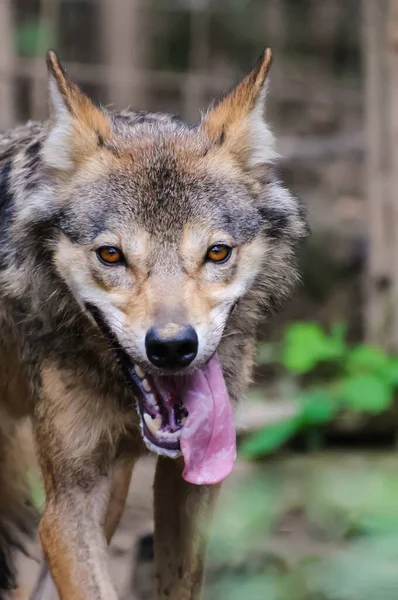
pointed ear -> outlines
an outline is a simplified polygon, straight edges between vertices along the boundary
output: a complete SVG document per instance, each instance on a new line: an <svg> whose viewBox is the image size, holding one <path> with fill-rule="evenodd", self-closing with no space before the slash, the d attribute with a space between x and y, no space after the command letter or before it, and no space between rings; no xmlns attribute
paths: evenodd
<svg viewBox="0 0 398 600"><path fill-rule="evenodd" d="M268 128L264 119L265 101L267 86L267 78L272 60L272 52L268 47L260 57L254 69L226 96L214 106L209 109L202 119L201 127L210 138L228 151L245 167L253 167L257 165L272 162L277 156L274 150L274 142L272 134Z"/></svg>
<svg viewBox="0 0 398 600"><path fill-rule="evenodd" d="M48 51L47 56L47 61L49 80L50 128L48 137L43 148L43 159L48 166L61 170L72 170L80 163L91 156L110 137L111 125L107 116L89 100L69 78L63 69L54 51Z"/></svg>

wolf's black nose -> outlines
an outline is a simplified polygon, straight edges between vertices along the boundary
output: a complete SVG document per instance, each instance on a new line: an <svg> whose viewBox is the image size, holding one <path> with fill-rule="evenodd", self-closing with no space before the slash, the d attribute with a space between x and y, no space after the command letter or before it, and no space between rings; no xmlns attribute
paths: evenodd
<svg viewBox="0 0 398 600"><path fill-rule="evenodd" d="M168 369L179 369L187 366L193 361L197 354L198 348L198 338L196 332L191 326L183 327L176 326L170 327L166 327L160 328L152 328L147 332L145 342L148 359L157 367Z"/></svg>

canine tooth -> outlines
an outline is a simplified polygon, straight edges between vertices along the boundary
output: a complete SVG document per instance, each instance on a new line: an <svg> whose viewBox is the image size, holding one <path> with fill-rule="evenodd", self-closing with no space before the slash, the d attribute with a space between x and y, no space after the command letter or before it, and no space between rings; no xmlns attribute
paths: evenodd
<svg viewBox="0 0 398 600"><path fill-rule="evenodd" d="M146 401L147 403L152 405L153 407L157 407L157 404L155 395L153 393L146 395Z"/></svg>
<svg viewBox="0 0 398 600"><path fill-rule="evenodd" d="M143 417L146 424L148 428L151 433L156 434L157 434L162 423L160 416L155 419L152 418L148 413L144 413Z"/></svg>
<svg viewBox="0 0 398 600"><path fill-rule="evenodd" d="M187 417L182 417L181 420L182 425L186 425L185 424L187 420Z"/></svg>
<svg viewBox="0 0 398 600"><path fill-rule="evenodd" d="M150 392L151 391L151 387L147 379L143 379L142 383L143 387L146 392Z"/></svg>
<svg viewBox="0 0 398 600"><path fill-rule="evenodd" d="M138 365L135 365L134 368L136 373L140 379L144 379L145 375L145 373L142 368Z"/></svg>

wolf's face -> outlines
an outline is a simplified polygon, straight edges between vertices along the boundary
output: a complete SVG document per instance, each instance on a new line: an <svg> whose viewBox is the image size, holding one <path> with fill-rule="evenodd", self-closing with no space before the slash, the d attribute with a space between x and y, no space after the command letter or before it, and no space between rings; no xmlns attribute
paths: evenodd
<svg viewBox="0 0 398 600"><path fill-rule="evenodd" d="M220 480L220 469L208 467L222 452L233 455L229 400L216 354L230 315L239 300L259 286L272 288L279 268L281 282L285 275L283 261L290 261L291 243L303 235L305 226L294 199L270 177L268 164L274 159L271 135L263 119L263 105L270 54L267 50L255 69L235 90L207 113L198 127L191 128L171 118L151 116L108 115L95 107L66 77L54 55L49 56L52 126L43 149L44 160L57 182L56 195L63 208L54 255L55 266L80 305L108 339L136 391L145 441L151 449L173 456L182 448L187 466L195 452L204 452L203 444L212 458L191 469L186 478L196 482ZM225 430L194 447L203 434L199 432L198 419L206 430L213 429L216 412ZM265 301L275 290L265 291Z"/></svg>
<svg viewBox="0 0 398 600"><path fill-rule="evenodd" d="M267 245L261 234L261 215L238 171L229 164L222 174L213 164L214 156L206 150L204 137L196 131L188 131L177 125L174 131L160 128L152 139L148 137L148 127L138 127L125 155L110 158L111 164L102 172L99 180L72 185L68 195L68 211L55 255L57 268L83 307L88 305L97 307L108 325L136 364L146 371L156 374L191 372L206 365L218 347L228 317L238 299L248 290L261 269Z"/></svg>

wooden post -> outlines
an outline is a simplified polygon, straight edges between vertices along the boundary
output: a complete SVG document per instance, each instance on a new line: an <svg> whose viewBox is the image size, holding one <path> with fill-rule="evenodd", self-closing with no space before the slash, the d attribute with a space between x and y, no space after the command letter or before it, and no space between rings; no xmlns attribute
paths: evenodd
<svg viewBox="0 0 398 600"><path fill-rule="evenodd" d="M117 71L123 68L132 70L129 78L118 77L116 82L112 80L107 82L107 101L114 102L118 109L130 107L133 109L144 109L146 105L146 91L144 78L139 76L149 64L150 30L144 3L140 3L135 0L102 0L102 39L104 50L104 63Z"/></svg>
<svg viewBox="0 0 398 600"><path fill-rule="evenodd" d="M391 248L392 238L390 192L388 182L391 169L389 162L389 82L387 58L386 31L388 8L388 0L364 0L364 33L363 40L365 75L365 119L367 138L365 174L368 211L369 235L369 246L365 312L366 334L368 342L387 347L391 346L393 324L395 320L394 314L398 309L392 302Z"/></svg>
<svg viewBox="0 0 398 600"><path fill-rule="evenodd" d="M184 118L195 123L199 120L199 109L205 109L205 92L204 77L208 63L209 51L209 11L210 9L208 0L203 0L197 7L193 6L191 9L190 22L190 40L189 65L184 87Z"/></svg>
<svg viewBox="0 0 398 600"><path fill-rule="evenodd" d="M364 52L366 72L366 100L367 152L366 173L370 248L369 252L366 321L368 340L395 352L398 352L398 0L364 0Z"/></svg>
<svg viewBox="0 0 398 600"><path fill-rule="evenodd" d="M0 81L0 130L4 131L12 127L15 123L13 72L14 58L13 22L11 0L0 0L0 37L1 41L0 62L0 70L1 74Z"/></svg>
<svg viewBox="0 0 398 600"><path fill-rule="evenodd" d="M392 232L392 242L390 246L390 256L392 288L392 309L393 319L390 343L392 348L396 351L398 350L398 0L388 0L387 31L388 69L389 91L389 97L387 105L388 122L389 156L388 164L389 170L388 176L390 213L389 213Z"/></svg>
<svg viewBox="0 0 398 600"><path fill-rule="evenodd" d="M31 93L31 114L33 119L42 120L47 117L47 100L48 92L46 83L43 80L43 73L46 73L46 68L44 58L39 54L45 46L45 41L46 29L51 27L56 44L58 37L58 26L60 5L59 0L40 0L39 9L39 31L37 43L37 49L36 58L43 59L35 63L32 82Z"/></svg>

